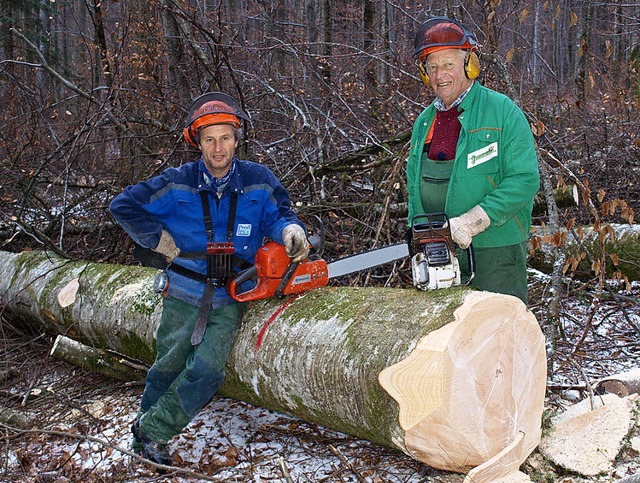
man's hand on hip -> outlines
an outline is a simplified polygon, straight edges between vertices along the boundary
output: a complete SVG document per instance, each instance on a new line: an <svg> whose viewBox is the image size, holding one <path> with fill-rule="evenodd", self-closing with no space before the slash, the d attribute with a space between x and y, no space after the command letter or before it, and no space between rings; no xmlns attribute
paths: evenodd
<svg viewBox="0 0 640 483"><path fill-rule="evenodd" d="M165 256L170 263L179 255L180 251L177 247L173 238L170 233L163 229L161 235L158 245L153 250Z"/></svg>

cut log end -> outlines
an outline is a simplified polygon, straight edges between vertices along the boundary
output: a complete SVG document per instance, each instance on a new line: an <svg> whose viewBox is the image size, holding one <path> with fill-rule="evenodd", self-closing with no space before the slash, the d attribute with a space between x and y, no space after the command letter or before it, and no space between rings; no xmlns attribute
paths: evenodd
<svg viewBox="0 0 640 483"><path fill-rule="evenodd" d="M535 317L518 298L482 292L470 292L454 314L455 321L425 336L407 358L383 370L379 377L380 384L399 404L399 424L404 431L406 451L419 460L435 468L465 472L488 461L509 447L522 434L517 456L509 452L509 465L517 467L539 443L546 382L546 362L544 338Z"/></svg>

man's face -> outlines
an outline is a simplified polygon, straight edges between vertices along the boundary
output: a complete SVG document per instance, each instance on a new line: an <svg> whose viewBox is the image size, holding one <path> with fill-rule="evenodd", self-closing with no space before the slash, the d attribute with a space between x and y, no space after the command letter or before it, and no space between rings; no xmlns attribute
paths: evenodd
<svg viewBox="0 0 640 483"><path fill-rule="evenodd" d="M429 54L426 59L425 64L429 77L430 83L435 92L435 94L443 100L447 108L472 84L472 80L467 78L464 71L464 58L461 50L455 49L446 49Z"/></svg>
<svg viewBox="0 0 640 483"><path fill-rule="evenodd" d="M237 145L237 141L234 134L234 129L231 125L225 124L218 124L205 127L199 133L198 145L202 153L202 158L206 167L210 174L216 178L221 178L229 172Z"/></svg>

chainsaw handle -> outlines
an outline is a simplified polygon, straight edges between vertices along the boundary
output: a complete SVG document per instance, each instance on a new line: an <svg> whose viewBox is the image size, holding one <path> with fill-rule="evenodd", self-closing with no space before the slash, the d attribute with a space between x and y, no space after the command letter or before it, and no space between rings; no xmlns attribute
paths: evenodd
<svg viewBox="0 0 640 483"><path fill-rule="evenodd" d="M472 243L470 243L466 250L469 266L469 277L466 284L468 287L472 283L475 277L475 258L474 251Z"/></svg>
<svg viewBox="0 0 640 483"><path fill-rule="evenodd" d="M237 277L235 277L233 281L238 285L240 285L248 280L253 279L257 277L258 271L257 267L254 265L239 273Z"/></svg>
<svg viewBox="0 0 640 483"><path fill-rule="evenodd" d="M230 281L228 289L229 295L233 298L239 301L238 297L243 294L238 295L236 292L237 287L238 287L248 280L255 279L258 274L258 268L254 265L239 273L235 278Z"/></svg>
<svg viewBox="0 0 640 483"><path fill-rule="evenodd" d="M325 242L325 232L324 225L321 219L316 215L314 215L313 220L313 233L308 239L309 242L312 248L318 256L322 256L324 250Z"/></svg>
<svg viewBox="0 0 640 483"><path fill-rule="evenodd" d="M291 262L288 267L283 276L276 290L274 295L280 298L285 297L283 292L297 268L300 262Z"/></svg>

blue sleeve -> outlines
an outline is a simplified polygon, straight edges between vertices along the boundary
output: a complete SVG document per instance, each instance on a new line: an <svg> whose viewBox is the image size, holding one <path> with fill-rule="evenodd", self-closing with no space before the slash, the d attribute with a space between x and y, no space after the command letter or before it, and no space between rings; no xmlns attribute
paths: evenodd
<svg viewBox="0 0 640 483"><path fill-rule="evenodd" d="M110 212L117 221L136 243L144 247L154 249L158 244L163 227L162 218L168 217L173 209L173 203L170 202L171 196L170 190L166 189L169 184L168 177L161 175L128 187L113 200L110 205Z"/></svg>

